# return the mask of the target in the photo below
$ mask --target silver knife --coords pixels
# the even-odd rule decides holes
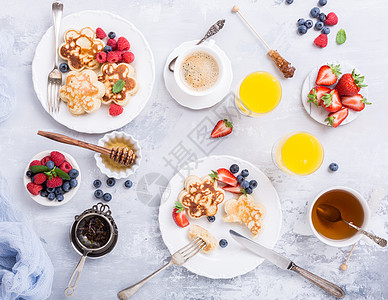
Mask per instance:
[[[266,259],[277,266],[284,270],[291,270],[297,273],[316,285],[331,295],[337,298],[344,298],[345,292],[341,288],[334,284],[304,269],[298,266],[290,260],[274,251],[263,246],[240,234],[233,230],[229,230],[229,232],[234,239],[239,243],[245,247],[252,252]]]

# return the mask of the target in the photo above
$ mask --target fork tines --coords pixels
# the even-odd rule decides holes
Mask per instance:
[[[196,238],[190,243],[184,247],[177,251],[184,257],[185,260],[187,260],[197,254],[202,248],[206,246],[206,243],[200,238]]]
[[[48,102],[48,106],[49,112],[50,114],[59,112],[59,102],[60,104],[59,95],[59,90],[62,83],[62,76],[60,72],[57,68],[54,68],[50,73],[48,77],[47,94]]]

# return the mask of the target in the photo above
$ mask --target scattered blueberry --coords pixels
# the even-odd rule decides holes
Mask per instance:
[[[64,192],[68,192],[71,188],[70,183],[69,181],[64,181],[62,187],[62,188]]]
[[[248,177],[249,175],[249,171],[247,169],[243,169],[241,172],[241,175],[244,177]]]
[[[304,25],[305,21],[305,19],[301,18],[299,20],[298,18],[297,24],[298,26],[303,25]]]
[[[68,174],[69,174],[70,178],[71,178],[73,179],[78,177],[79,173],[80,172],[76,169],[71,169]]]
[[[325,6],[327,4],[327,0],[319,0],[318,4],[321,6]]]
[[[331,163],[329,166],[329,168],[332,172],[336,172],[337,171],[339,167],[338,164],[334,163]]]
[[[253,191],[251,187],[249,187],[245,189],[245,192],[248,194],[252,194]]]
[[[244,176],[242,176],[241,174],[237,176],[237,180],[240,184],[244,179]]]
[[[114,39],[116,36],[115,32],[110,32],[109,31],[108,36],[110,39]]]
[[[306,20],[304,25],[309,29],[312,28],[313,24],[313,21],[311,20]]]
[[[316,21],[315,28],[316,30],[320,30],[324,27],[324,23],[320,21],[318,21],[317,23]]]
[[[319,16],[320,10],[318,7],[315,7],[311,9],[310,14],[311,17],[316,18]]]
[[[326,34],[326,35],[330,33],[330,28],[326,27],[324,27],[321,32],[322,34]]]
[[[115,183],[116,183],[114,178],[108,178],[106,182],[109,187],[111,187],[115,185]]]
[[[307,27],[304,25],[300,25],[298,28],[298,32],[299,34],[303,34],[307,33]]]
[[[208,216],[207,218],[210,223],[211,223],[215,222],[215,218],[216,220],[215,216]]]
[[[94,179],[93,185],[96,189],[97,188],[101,187],[102,183],[101,180],[97,179],[95,181]]]
[[[48,192],[45,190],[41,190],[40,192],[40,196],[45,197],[49,196],[48,195]]]
[[[230,172],[234,174],[238,172],[239,170],[239,166],[236,164],[232,164],[230,167]]]
[[[286,0],[287,5],[288,4],[291,4],[295,1],[293,0]]]
[[[78,181],[76,179],[72,178],[70,181],[70,186],[73,188],[77,186],[78,185]]]
[[[32,173],[29,169],[26,173],[27,178],[28,177],[32,177]]]
[[[106,45],[103,50],[107,53],[111,51],[112,51],[112,47],[108,45]]]
[[[226,239],[221,239],[219,242],[220,247],[223,248],[227,247],[228,245],[228,243]]]
[[[112,197],[110,193],[105,193],[103,196],[103,200],[109,202],[107,201],[111,201]]]
[[[318,19],[323,22],[325,22],[327,17],[326,16],[324,13],[320,13]]]
[[[59,70],[63,73],[64,73],[68,72],[69,68],[68,64],[66,63],[61,63],[59,66]]]
[[[133,182],[130,180],[126,180],[124,183],[125,187],[130,188],[133,186]]]
[[[61,202],[62,201],[64,200],[64,196],[61,194],[57,195],[56,196],[57,201]]]
[[[55,192],[55,188],[46,188],[46,190],[50,195],[50,193],[54,193]]]
[[[257,181],[255,180],[251,180],[249,183],[249,187],[252,189],[256,188],[258,185]]]
[[[51,201],[55,199],[55,193],[51,192],[52,193],[49,193],[47,197],[49,201],[50,200]]]
[[[248,181],[244,179],[241,183],[240,186],[241,184],[241,188],[245,189],[249,187],[249,182]]]
[[[94,194],[95,198],[99,199],[103,197],[104,194],[102,190],[99,189],[95,191]]]
[[[31,177],[31,181],[34,182],[34,177],[35,177],[34,173]]]
[[[46,165],[50,170],[54,168],[55,166],[54,162],[50,160],[48,161],[47,161]]]
[[[57,195],[63,195],[64,193],[64,189],[63,191],[62,187],[57,187],[55,190],[55,195],[59,196]]]

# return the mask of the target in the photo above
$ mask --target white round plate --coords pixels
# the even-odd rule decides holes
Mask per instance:
[[[304,107],[309,116],[319,123],[324,125],[329,126],[325,120],[328,116],[329,112],[321,107],[317,107],[312,103],[308,103],[308,95],[311,89],[316,86],[315,82],[321,65],[316,67],[309,73],[304,81],[301,94],[301,99]],[[336,65],[340,64],[341,68],[341,76],[346,73],[351,73],[354,68],[357,74],[363,74],[358,68],[351,64],[347,62],[339,61],[341,62],[336,61],[334,62],[330,62],[328,63]],[[347,118],[339,125],[341,126],[347,124],[351,122],[357,118],[360,112],[352,111],[354,110],[349,109],[349,113]],[[368,94],[368,87],[360,89],[360,94],[367,98]],[[335,85],[331,86],[327,86],[332,89]]]
[[[120,115],[115,117],[110,116],[108,111],[109,105],[101,105],[100,109],[94,113],[75,116],[70,113],[65,102],[61,102],[60,107],[60,113],[51,115],[56,121],[65,126],[78,132],[91,133],[102,133],[117,129],[124,126],[131,121],[142,111],[151,95],[155,77],[155,71],[153,54],[148,43],[141,32],[130,22],[123,18],[113,14],[103,11],[81,11],[81,12],[69,15],[62,19],[61,26],[60,43],[63,43],[63,35],[66,30],[73,28],[78,30],[88,26],[95,30],[97,27],[101,27],[107,32],[114,31],[118,37],[123,36],[127,38],[131,46],[131,50],[135,56],[135,60],[132,64],[136,71],[136,77],[139,83],[140,88],[136,95],[132,97],[129,104],[124,108],[124,112]],[[53,68],[55,57],[54,34],[53,27],[50,27],[42,38],[36,49],[32,65],[32,74],[35,91],[40,102],[44,109],[48,112],[47,99],[47,78],[49,73]],[[63,73],[63,82],[65,81],[66,73]]]
[[[178,193],[184,188],[184,179],[190,175],[205,176],[213,170],[221,168],[228,168],[234,163],[238,164],[241,170],[247,168],[250,173],[248,180],[257,179],[258,185],[252,194],[256,202],[263,204],[266,209],[266,213],[262,222],[263,229],[256,241],[269,248],[273,248],[279,237],[282,220],[282,213],[279,199],[275,189],[267,176],[252,164],[241,159],[229,156],[209,156],[190,163],[171,179],[168,187],[162,196],[159,214],[159,221],[162,237],[171,254],[190,242],[188,235],[189,227],[194,224],[200,225],[209,231],[218,240],[225,238],[228,242],[228,246],[224,248],[219,247],[207,254],[200,252],[183,265],[192,272],[210,278],[230,278],[244,274],[254,269],[262,263],[264,259],[254,254],[236,242],[229,234],[229,228],[251,238],[251,233],[245,225],[236,223],[227,223],[223,221],[224,209],[224,202],[219,205],[215,223],[209,223],[206,217],[195,219],[189,218],[190,225],[184,228],[177,227],[172,217],[172,213]],[[232,198],[236,198],[238,196],[225,191],[225,201]]]
[[[23,180],[24,178],[24,185],[29,196],[36,202],[44,206],[60,206],[65,204],[71,200],[77,192],[80,186],[81,182],[81,171],[79,166],[74,158],[69,154],[63,151],[55,150],[47,150],[41,152],[37,154],[32,158],[29,161],[25,169],[24,175]],[[27,177],[26,173],[29,169],[30,163],[34,160],[40,160],[47,156],[50,156],[51,151],[57,151],[63,154],[68,162],[71,164],[73,168],[78,170],[79,174],[77,178],[78,185],[74,188],[70,189],[67,193],[64,194],[64,200],[59,202],[55,198],[52,202],[46,198],[39,195],[32,195],[26,188],[27,184],[31,182],[31,178]]]
[[[181,45],[174,49],[168,57],[164,69],[164,75],[165,85],[172,98],[176,100],[179,104],[185,107],[196,110],[207,108],[211,107],[218,103],[229,93],[233,78],[233,73],[230,61],[229,60],[224,51],[223,51],[215,44],[214,46],[219,53],[222,59],[224,59],[226,68],[225,69],[226,74],[224,82],[220,84],[216,90],[210,94],[205,96],[195,96],[189,95],[179,88],[174,79],[174,75],[168,68],[169,63],[182,52],[196,44],[198,40],[181,43]],[[205,40],[204,44],[208,43]]]

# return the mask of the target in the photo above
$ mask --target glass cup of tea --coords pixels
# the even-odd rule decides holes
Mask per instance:
[[[324,150],[322,145],[316,137],[309,133],[300,131],[302,132],[293,132],[286,135],[275,144],[272,151],[272,156],[273,160],[278,167],[287,173],[293,175],[305,176],[313,173],[319,169],[324,159]]]
[[[275,109],[278,105],[281,99],[282,93],[281,85],[277,78],[268,72],[259,71],[250,74],[240,81],[235,93],[235,103],[238,109],[242,114],[253,117],[261,116]]]

